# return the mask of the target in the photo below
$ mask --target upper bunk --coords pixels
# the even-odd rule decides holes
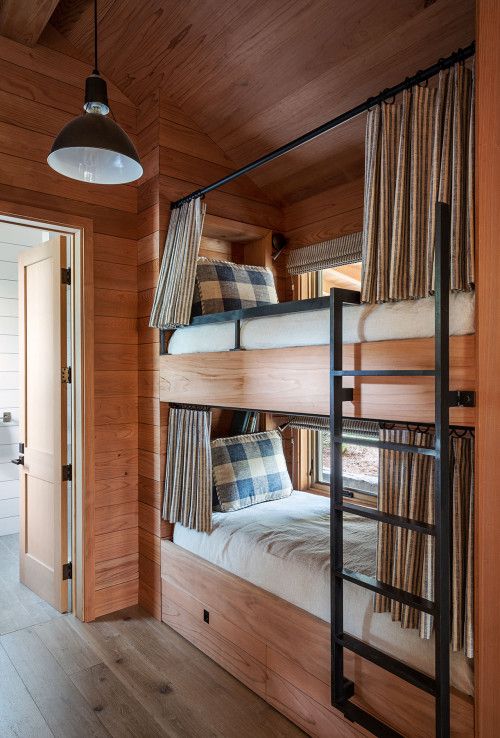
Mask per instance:
[[[190,325],[177,330],[172,336],[164,332],[159,366],[160,400],[171,403],[196,404],[280,413],[329,414],[330,321],[327,297],[314,300],[293,300],[315,293],[301,290],[296,279],[293,291],[281,289],[280,303],[234,312],[225,306],[224,312],[192,317]],[[366,304],[344,307],[343,370],[348,371],[431,370],[435,367],[434,297],[424,297],[432,292],[432,234],[423,239],[421,233],[433,234],[430,209],[411,235],[404,216],[394,232],[405,236],[391,239],[388,252],[370,259],[376,266],[399,275],[402,262],[413,274],[404,276],[408,283],[422,278],[426,287],[405,295],[369,295]],[[368,419],[434,423],[434,383],[431,376],[347,376],[343,385],[352,391],[352,400],[344,402],[343,414]],[[462,403],[449,409],[452,425],[475,425],[475,415],[470,398],[475,389],[475,328],[473,279],[460,259],[474,265],[473,248],[468,253],[454,254],[451,267],[467,273],[462,285],[451,281],[450,308],[450,391],[461,392]],[[269,231],[252,242],[240,238],[223,258],[235,262],[277,268],[273,258],[273,234]],[[421,91],[421,84],[457,60],[456,54],[394,87],[340,117],[348,119],[363,110],[370,111],[367,132],[377,103],[393,105],[395,94],[414,85]],[[336,234],[352,234],[361,228],[361,222],[342,224],[337,219],[339,200],[327,191],[314,206],[310,200],[306,209],[327,212],[326,225],[315,232],[335,240]],[[375,185],[379,170],[365,172],[363,191],[351,202],[361,213],[382,207]],[[453,233],[467,231],[471,221],[464,206],[461,210],[455,205]],[[177,208],[198,200],[221,183],[217,182],[173,204]],[[231,176],[259,167],[285,152],[281,148]],[[313,244],[312,249],[326,244],[310,240],[301,243],[296,236],[290,248]],[[343,121],[334,118],[320,130],[330,130]],[[368,230],[364,234],[378,232],[377,215]],[[470,55],[472,48],[457,52],[462,61]],[[290,275],[284,275],[282,258],[279,278],[290,283]],[[305,142],[300,138],[286,146],[286,151]],[[319,128],[303,137],[305,141],[318,135]],[[201,254],[204,237],[210,239],[214,234],[203,229]],[[186,326],[188,320],[174,324]]]
[[[328,415],[330,350],[329,335],[329,297],[320,297],[192,318],[192,325],[173,334],[171,352],[160,356],[160,401],[197,404],[273,412]],[[433,331],[434,309],[433,298],[410,302],[372,306],[349,306],[344,308],[345,327],[343,353],[345,370],[432,370],[435,362]],[[353,400],[344,403],[344,415],[356,417],[421,422],[434,422],[434,384],[430,377],[347,377],[344,382],[344,387],[353,389]],[[450,390],[475,391],[474,299],[470,292],[450,296]],[[449,420],[456,425],[475,425],[474,407],[452,407]],[[162,350],[169,349],[166,340]]]

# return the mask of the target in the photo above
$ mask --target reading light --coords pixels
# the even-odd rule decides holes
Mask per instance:
[[[97,60],[97,0],[94,1],[94,71],[86,80],[85,91],[84,113],[68,123],[57,136],[47,159],[49,166],[59,173],[70,178],[86,182],[100,184],[120,184],[134,181],[142,175],[143,169],[134,145],[120,126],[113,119],[106,117],[110,111],[107,94],[106,82],[99,75]]]

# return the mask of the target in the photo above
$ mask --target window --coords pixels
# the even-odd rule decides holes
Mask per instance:
[[[331,288],[335,287],[357,291],[361,291],[361,274],[362,266],[361,262],[350,264],[327,269],[316,272],[318,281],[316,290],[318,296],[329,296]]]
[[[377,496],[379,461],[379,448],[349,444],[344,444],[343,449],[343,475],[344,489],[349,493],[365,495],[372,497]],[[325,486],[330,483],[330,436],[328,431],[311,431],[315,453],[313,463],[313,485]]]

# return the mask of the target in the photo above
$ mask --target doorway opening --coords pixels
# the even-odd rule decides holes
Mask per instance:
[[[78,527],[74,521],[81,513],[80,461],[81,429],[81,373],[78,338],[81,333],[78,317],[78,281],[80,231],[24,219],[0,216],[0,578],[1,584],[0,633],[48,620],[62,612],[78,612],[83,606],[78,591]]]

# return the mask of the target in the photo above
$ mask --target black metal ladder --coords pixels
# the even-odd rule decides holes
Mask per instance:
[[[333,288],[330,294],[330,418],[331,452],[330,500],[331,510],[331,650],[332,704],[347,717],[381,738],[398,738],[399,733],[352,702],[355,685],[344,677],[344,649],[351,651],[435,697],[435,738],[448,738],[450,734],[450,580],[451,512],[449,472],[449,406],[457,403],[456,393],[449,393],[449,332],[450,212],[448,204],[436,203],[435,277],[435,370],[343,371],[342,314],[343,304],[359,304],[359,293]],[[342,438],[342,404],[346,397],[341,383],[344,376],[435,376],[435,446],[430,448],[366,439]],[[342,444],[347,442],[434,456],[435,462],[435,500],[433,525],[344,502],[342,463]],[[434,576],[434,601],[428,600],[365,575],[344,568],[343,543],[343,516],[346,512],[433,536],[435,541]],[[347,581],[434,616],[435,640],[435,674],[432,678],[345,632],[343,622],[343,585]]]

